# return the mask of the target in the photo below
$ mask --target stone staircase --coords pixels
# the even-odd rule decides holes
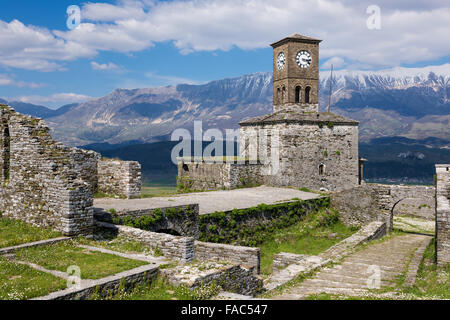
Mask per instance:
[[[369,292],[369,289],[374,289],[385,286],[392,287],[396,286],[398,277],[406,273],[406,282],[410,285],[415,281],[408,278],[415,277],[423,253],[431,238],[429,236],[413,234],[407,234],[407,235],[395,236],[383,242],[371,244],[365,248],[347,257],[340,264],[322,269],[311,278],[304,281],[297,286],[284,293],[271,298],[284,300],[293,299],[304,299],[311,295],[323,293],[339,295],[358,296]]]

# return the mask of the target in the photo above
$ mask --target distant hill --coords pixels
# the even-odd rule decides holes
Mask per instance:
[[[56,117],[62,115],[78,105],[79,104],[71,104],[65,105],[55,110],[44,106],[21,102],[19,101],[7,101],[0,98],[0,103],[4,103],[9,105],[14,108],[17,112],[28,115],[32,116],[46,119],[47,118]]]
[[[234,78],[214,81],[200,85],[180,85],[156,88],[126,89],[117,89],[106,96],[90,100],[84,103],[62,107],[57,110],[49,110],[44,107],[10,102],[20,112],[37,115],[45,118],[52,130],[52,135],[58,140],[70,145],[85,145],[95,143],[121,144],[130,141],[145,143],[166,140],[175,129],[184,128],[192,131],[194,120],[203,120],[203,130],[210,128],[227,129],[238,128],[238,122],[246,118],[266,114],[272,112],[272,73],[256,73]],[[419,140],[429,137],[434,137],[450,141],[450,63],[445,65],[420,68],[397,68],[379,71],[356,71],[344,70],[336,71],[333,78],[332,112],[360,121],[359,133],[361,142],[367,142],[374,138],[396,136]],[[319,109],[324,111],[328,103],[330,76],[329,72],[321,72],[319,84]]]
[[[415,140],[402,137],[372,139],[370,142],[360,144],[360,156],[367,159],[365,167],[365,177],[368,182],[397,183],[432,184],[435,171],[434,163],[450,163],[450,147],[445,140],[431,138],[423,140]],[[83,147],[100,152],[103,156],[125,160],[136,160],[141,163],[144,183],[160,183],[172,185],[176,184],[177,167],[171,162],[171,149],[179,142],[163,141],[162,142],[113,147],[114,145],[97,144]],[[210,143],[204,142],[204,147]],[[238,145],[234,145],[235,151]]]

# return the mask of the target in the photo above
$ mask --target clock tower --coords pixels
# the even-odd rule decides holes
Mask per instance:
[[[319,71],[319,44],[321,40],[297,34],[294,34],[272,44],[273,50],[273,98],[274,112],[283,111],[308,112],[318,112],[318,93]]]

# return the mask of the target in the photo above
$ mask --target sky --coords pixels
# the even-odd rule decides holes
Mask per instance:
[[[272,72],[272,50],[270,44],[293,33],[298,33],[324,40],[320,47],[321,70],[328,70],[332,63],[336,70],[381,70],[398,67],[419,67],[443,65],[450,62],[450,4],[448,0],[215,0],[176,0],[172,1],[138,0],[67,1],[3,0],[0,4],[0,97],[10,101],[17,100],[56,108],[65,104],[85,101],[91,98],[104,96],[116,88],[134,88],[163,86],[184,83],[196,84],[258,72]],[[80,9],[79,13],[68,8],[75,5]]]

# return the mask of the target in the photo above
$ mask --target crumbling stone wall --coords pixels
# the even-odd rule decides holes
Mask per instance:
[[[239,187],[247,187],[259,185],[263,182],[260,172],[261,165],[257,163],[251,164],[247,161],[231,163],[196,162],[187,159],[179,160],[178,167],[178,185],[181,189],[190,190],[206,190],[229,189],[233,189]]]
[[[440,266],[450,263],[450,164],[438,164],[436,167],[436,256],[437,264]]]
[[[177,235],[194,237],[196,240],[199,235],[198,221],[199,219],[199,204],[189,204],[177,206],[156,208],[127,211],[106,212],[102,209],[98,208],[95,209],[94,216],[96,220],[116,224],[123,224],[136,227],[147,231],[158,232],[164,232],[166,233],[170,231]]]
[[[124,161],[112,159],[98,159],[98,183],[97,190],[103,193],[124,196],[127,198],[132,198],[139,197],[141,193],[141,167],[138,161]]]
[[[233,262],[253,267],[256,274],[260,274],[260,248],[249,247],[205,242],[199,241],[195,241],[195,259],[202,261],[226,261]]]
[[[151,248],[159,250],[163,256],[183,262],[190,262],[194,260],[195,240],[193,237],[185,237],[147,231],[127,226],[112,224],[100,221],[95,221],[96,226],[109,229],[115,232],[119,235],[138,241],[150,247]]]
[[[388,230],[392,230],[393,220],[393,214],[395,210],[403,201],[411,199],[418,203],[425,203],[429,204],[432,201],[435,188],[430,186],[413,186],[393,185],[371,184],[365,184],[352,188],[336,192],[331,195],[331,206],[339,212],[341,220],[348,225],[362,225],[374,221],[382,221],[387,222]],[[420,215],[423,209],[419,206],[411,207],[410,205],[408,214],[413,215]]]
[[[49,128],[42,119],[22,115],[5,105],[0,105],[0,166],[2,170],[0,192],[0,209],[5,217],[22,220],[43,227],[50,227],[61,232],[66,235],[88,235],[92,233],[93,223],[93,190],[97,173],[96,153],[66,146],[53,140],[49,133]]]

